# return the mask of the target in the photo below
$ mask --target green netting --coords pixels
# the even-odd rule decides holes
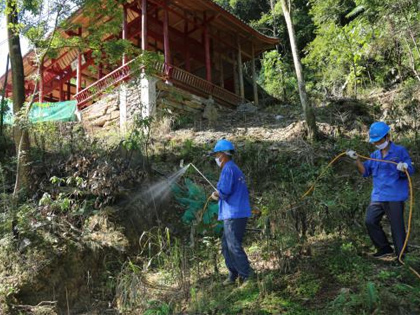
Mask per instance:
[[[67,122],[72,121],[77,121],[77,118],[75,114],[77,107],[77,101],[64,101],[66,102],[44,103],[34,103],[29,113],[29,118],[30,122],[35,123],[53,121]],[[7,99],[7,103],[8,109],[4,117],[4,124],[13,124],[13,115],[11,111],[12,103]]]
[[[217,221],[218,211],[218,203],[214,202],[209,202],[205,210],[204,208],[208,197],[203,189],[189,179],[185,179],[185,189],[182,189],[178,186],[173,186],[172,189],[175,199],[186,209],[182,217],[183,222],[190,224],[199,222],[197,223],[202,224],[208,228],[211,227],[215,233],[219,233],[223,225]],[[203,209],[205,213],[202,213]]]

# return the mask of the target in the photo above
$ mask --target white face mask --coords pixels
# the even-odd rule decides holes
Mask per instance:
[[[380,150],[382,150],[386,148],[388,145],[389,143],[390,142],[386,141],[385,142],[379,145],[376,145],[376,148]]]
[[[222,162],[221,162],[220,158],[215,158],[215,160],[218,166],[221,167]]]

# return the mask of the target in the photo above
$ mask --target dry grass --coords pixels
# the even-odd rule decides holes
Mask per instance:
[[[170,117],[166,115],[160,117],[152,122],[151,127],[151,134],[152,138],[157,139],[166,139],[167,136],[171,133],[173,124],[174,122],[174,117]]]

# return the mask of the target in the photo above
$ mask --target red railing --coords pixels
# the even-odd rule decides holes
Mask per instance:
[[[79,108],[83,107],[91,100],[95,97],[101,94],[106,90],[111,87],[115,86],[119,83],[128,79],[132,73],[132,70],[129,65],[135,61],[133,60],[108,74],[75,95],[74,98],[77,100]]]
[[[170,65],[165,72],[165,64],[161,62],[156,62],[152,67],[158,77],[167,77],[175,86],[179,86],[188,90],[206,97],[211,96],[220,102],[224,104],[236,106],[243,101],[241,97],[231,92],[208,81],[192,74],[182,69]],[[135,59],[115,70],[89,86],[75,95],[74,98],[77,100],[79,108],[85,107],[87,103],[97,96],[101,94],[106,90],[119,84],[120,82],[128,80],[134,72],[133,61],[134,63]],[[169,72],[169,76],[162,75],[166,72]]]
[[[211,96],[217,100],[222,103],[236,106],[240,104],[243,100],[241,97],[200,77],[194,75],[182,69],[176,67],[172,67],[170,73],[170,80],[176,85],[180,85],[183,87],[185,87],[193,92],[202,92],[198,93],[206,96]]]

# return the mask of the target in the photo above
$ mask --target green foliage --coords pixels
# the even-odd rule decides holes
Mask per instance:
[[[222,6],[225,9],[231,12],[241,18],[247,22],[254,20],[260,19],[262,13],[268,11],[269,7],[269,1],[247,0],[215,0],[213,1]]]
[[[294,102],[298,101],[298,94],[296,76],[289,41],[288,31],[284,19],[280,1],[271,1],[274,6],[272,11],[271,6],[262,14],[260,19],[252,21],[251,25],[258,30],[265,34],[270,36],[279,37],[280,42],[276,49],[268,52],[264,54],[261,60],[261,70],[259,74],[259,83],[272,95],[286,102]],[[291,2],[293,20],[298,50],[301,54],[301,58],[305,56],[304,49],[314,38],[314,25],[309,14],[309,7],[306,1],[299,0]]]
[[[335,246],[329,250],[331,250],[328,261],[326,261],[329,271],[334,278],[340,283],[344,285],[356,284],[365,278],[369,272],[371,267],[365,263],[363,259],[359,256],[355,247],[350,241],[349,243],[344,243],[340,246]]]
[[[297,93],[297,81],[290,60],[285,58],[276,51],[271,51],[264,54],[262,61],[262,66],[260,74],[259,81],[271,95],[285,101],[296,100]]]
[[[332,4],[324,2],[318,2],[312,2],[313,8],[311,12],[314,17],[315,24],[318,26],[316,39],[308,45],[309,54],[304,61],[317,73],[320,84],[334,89],[343,88],[351,95],[357,95],[357,88],[361,81],[361,75],[367,69],[361,56],[366,56],[370,51],[370,46],[367,44],[374,35],[373,30],[363,23],[363,21],[350,23],[343,26],[340,24],[340,16],[345,8],[340,7],[335,10]]]
[[[305,272],[305,274],[300,277],[299,277],[297,285],[296,291],[295,291],[297,295],[306,298],[314,298],[321,288],[321,281],[315,275],[307,274]]]
[[[168,315],[172,314],[173,311],[172,310],[171,305],[161,301],[155,300],[150,300],[152,301],[148,301],[148,309],[142,314],[147,315]]]
[[[195,154],[196,150],[196,149],[192,140],[190,139],[186,139],[183,143],[181,150],[181,157],[186,158],[187,158]]]
[[[153,118],[141,118],[139,115],[135,117],[133,126],[131,130],[128,134],[123,142],[123,146],[130,151],[137,151],[146,153],[150,139],[150,128]]]
[[[334,94],[345,92],[350,95],[357,95],[357,88],[374,87],[378,85],[391,85],[405,77],[415,76],[420,55],[411,51],[417,51],[417,44],[412,39],[420,36],[420,31],[414,20],[420,13],[415,1],[407,1],[397,4],[393,1],[324,1],[312,0],[311,5],[311,13],[316,29],[316,39],[307,45],[309,53],[305,62],[316,75],[315,79],[322,87],[326,88]]]
[[[368,282],[366,286],[366,290],[367,294],[366,293],[368,307],[370,311],[374,311],[374,309],[375,309],[379,299],[378,296],[377,290],[374,283],[372,282]]]
[[[120,307],[122,311],[127,311],[131,310],[136,307],[141,303],[142,299],[140,292],[142,275],[141,268],[130,261],[128,261],[123,265],[117,280],[116,295],[119,301]]]
[[[191,125],[194,121],[194,118],[188,115],[177,115],[174,122],[174,128],[175,130],[184,128]]]
[[[335,0],[322,1],[318,0],[292,2],[292,12],[298,47],[306,69],[305,75],[310,89],[314,92],[342,96],[340,95],[358,96],[365,90],[382,86],[388,87],[412,78],[418,79],[420,57],[418,41],[420,30],[417,22],[420,15],[420,10],[416,2],[411,0],[395,3],[394,1],[350,0],[343,1]],[[276,34],[280,39],[279,52],[267,52],[262,59],[259,81],[270,93],[279,98],[293,101],[297,96],[294,70],[288,40],[288,36],[279,1],[274,1],[274,11],[270,8],[268,0],[263,8],[248,12],[249,8],[256,8],[251,2],[221,0],[216,2],[235,13],[247,21],[252,21],[252,26],[268,35]]]

